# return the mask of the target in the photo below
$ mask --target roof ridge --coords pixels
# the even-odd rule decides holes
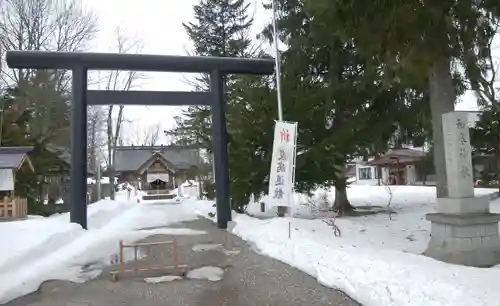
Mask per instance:
[[[198,149],[195,147],[191,146],[171,145],[165,146],[118,146],[117,145],[116,150],[153,150],[172,149]]]

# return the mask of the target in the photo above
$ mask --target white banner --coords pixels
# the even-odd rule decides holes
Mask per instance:
[[[276,121],[271,165],[269,181],[269,201],[272,206],[291,206],[292,194],[293,190],[296,154],[295,154],[297,134],[297,123],[293,123],[278,121]]]
[[[13,191],[14,189],[14,183],[13,170],[11,169],[0,169],[0,191]]]
[[[148,183],[150,183],[156,181],[157,179],[165,182],[169,182],[169,174],[167,173],[147,173],[147,174],[146,178]]]

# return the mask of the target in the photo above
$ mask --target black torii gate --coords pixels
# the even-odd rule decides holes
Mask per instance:
[[[86,156],[87,138],[87,105],[151,105],[162,106],[207,105],[211,106],[212,122],[213,148],[215,169],[217,216],[217,227],[225,230],[231,218],[227,145],[227,136],[224,103],[223,77],[227,74],[243,74],[268,75],[274,73],[274,61],[270,59],[257,59],[152,55],[96,53],[27,51],[7,51],[6,60],[9,68],[30,69],[59,69],[72,70],[71,136],[71,168],[70,221],[79,224],[87,230],[87,181],[87,160]],[[87,90],[88,82],[88,70],[116,70],[166,72],[210,73],[210,92],[166,92],[144,91],[113,91]]]

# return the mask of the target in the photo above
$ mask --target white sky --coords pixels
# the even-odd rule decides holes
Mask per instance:
[[[99,52],[116,52],[115,46],[115,29],[119,27],[126,31],[128,37],[137,37],[142,41],[143,47],[142,53],[151,54],[186,55],[186,50],[190,50],[190,42],[182,26],[182,22],[188,22],[193,20],[193,5],[197,4],[199,0],[83,0],[84,6],[99,16],[99,35],[90,51]],[[173,116],[180,114],[180,107],[161,107],[125,106],[125,116],[127,120],[135,122],[135,126],[140,126],[145,129],[152,125],[161,124],[162,130],[173,126]],[[183,81],[183,74],[167,73],[147,73],[147,79],[140,81],[142,90],[155,90],[162,91],[175,90],[180,91],[184,90],[189,91],[191,87]],[[271,14],[262,8],[262,0],[250,0],[255,11],[254,16],[256,21],[253,32],[258,33],[271,18]],[[457,106],[456,110],[475,110],[476,106],[475,100],[472,95],[466,95]]]
[[[149,54],[185,55],[190,48],[190,42],[182,25],[183,22],[194,21],[193,5],[197,4],[199,0],[83,0],[84,6],[99,16],[99,33],[93,48],[88,51],[101,52],[116,52],[115,43],[116,39],[115,31],[118,26],[126,31],[128,37],[136,37],[142,41],[143,46],[142,53]],[[134,126],[141,126],[145,129],[149,126],[160,123],[163,129],[173,127],[173,117],[181,113],[180,107],[125,106],[125,116],[127,120],[135,122]],[[141,80],[139,90],[172,91],[190,91],[191,87],[183,81],[190,74],[168,73],[146,73],[146,80]],[[255,11],[255,25],[253,31],[257,35],[272,16],[262,8],[261,0],[253,0],[250,8]]]

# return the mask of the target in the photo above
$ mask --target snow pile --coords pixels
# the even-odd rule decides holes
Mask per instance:
[[[171,194],[175,194],[182,198],[198,198],[199,194],[199,189],[197,185],[190,186],[190,185],[182,185],[179,187],[174,189],[169,193]]]
[[[187,228],[162,228],[164,227],[150,230],[141,230],[138,232],[142,235],[148,236],[153,235],[167,235],[186,236],[190,236],[203,235],[207,234],[207,232],[198,230],[195,230]]]
[[[110,178],[108,177],[101,177],[100,182],[102,184],[110,184]],[[97,182],[98,181],[94,178],[87,178],[87,184],[96,184]],[[116,180],[118,178],[115,178],[115,182]]]
[[[147,283],[155,284],[158,283],[169,282],[182,279],[182,277],[173,275],[164,275],[166,276],[154,277],[146,278],[143,280]]]
[[[117,252],[118,241],[122,239],[126,242],[135,241],[156,233],[191,234],[201,234],[184,229],[172,229],[140,230],[144,228],[152,228],[178,222],[197,219],[196,215],[191,211],[180,206],[138,204],[132,201],[116,201],[102,200],[88,207],[88,230],[84,231],[77,225],[69,223],[69,214],[61,214],[46,218],[29,219],[25,221],[0,223],[0,229],[6,232],[10,232],[8,243],[0,244],[0,260],[0,303],[5,303],[15,298],[35,291],[43,281],[50,279],[57,279],[81,282],[97,276],[102,272],[99,268],[87,273],[82,273],[82,267],[90,264],[102,266],[108,263],[111,256]]]
[[[399,209],[407,207],[411,207],[434,204],[436,199],[435,194],[436,194],[435,187],[429,186],[380,186],[358,185],[350,185],[347,189],[348,198],[352,205],[357,206],[374,206],[389,207],[392,209]],[[312,208],[310,206],[311,202],[315,207],[321,207],[326,200],[330,205],[334,203],[335,193],[334,189],[317,189],[311,197],[304,194],[294,193],[292,204],[294,214],[302,215],[311,213]],[[248,204],[247,211],[250,215],[258,217],[274,217],[278,214],[276,208],[266,205],[265,212],[261,212],[261,202],[266,203],[268,197],[267,195],[254,202]],[[487,196],[499,191],[495,189],[477,188],[475,190],[476,196]]]
[[[389,249],[372,248],[367,245],[350,245],[349,237],[336,238],[331,234],[326,244],[324,239],[311,239],[312,233],[293,230],[292,239],[288,239],[288,219],[259,220],[240,214],[236,219],[237,225],[233,231],[243,239],[252,242],[263,254],[280,260],[317,278],[319,283],[329,287],[340,289],[365,306],[416,305],[448,305],[452,306],[487,305],[497,305],[500,297],[496,281],[500,276],[500,269],[480,269],[447,264],[422,256]]]
[[[197,269],[192,270],[187,273],[186,277],[190,279],[206,280],[213,281],[218,281],[222,279],[224,272],[224,270],[218,267],[209,266],[205,266]]]
[[[198,186],[198,182],[194,180],[188,180],[184,182],[181,185],[181,186],[186,187],[196,187]]]
[[[275,258],[299,269],[317,278],[318,282],[326,286],[342,290],[359,302],[366,306],[415,305],[447,305],[454,306],[485,305],[497,306],[500,299],[500,292],[496,283],[500,275],[499,267],[483,269],[446,264],[418,254],[425,249],[428,242],[430,224],[424,217],[426,213],[435,211],[435,187],[391,186],[390,193],[385,186],[351,186],[348,190],[349,198],[354,206],[368,206],[373,205],[385,207],[389,204],[396,214],[381,213],[374,215],[336,219],[335,223],[342,231],[342,237],[335,237],[331,228],[321,220],[309,220],[290,218],[257,219],[246,215],[234,214],[233,219],[236,223],[234,233],[255,246],[261,254]],[[206,216],[215,209],[210,201],[199,201],[192,204],[193,210],[200,215]],[[476,196],[487,196],[496,191],[491,189],[476,189]],[[491,205],[492,211],[500,211],[500,200],[494,200]],[[252,203],[248,209],[258,213],[261,209],[259,203]],[[321,199],[323,191],[319,191],[314,195]],[[267,211],[263,216],[274,216]],[[327,195],[333,200],[332,191]]]

